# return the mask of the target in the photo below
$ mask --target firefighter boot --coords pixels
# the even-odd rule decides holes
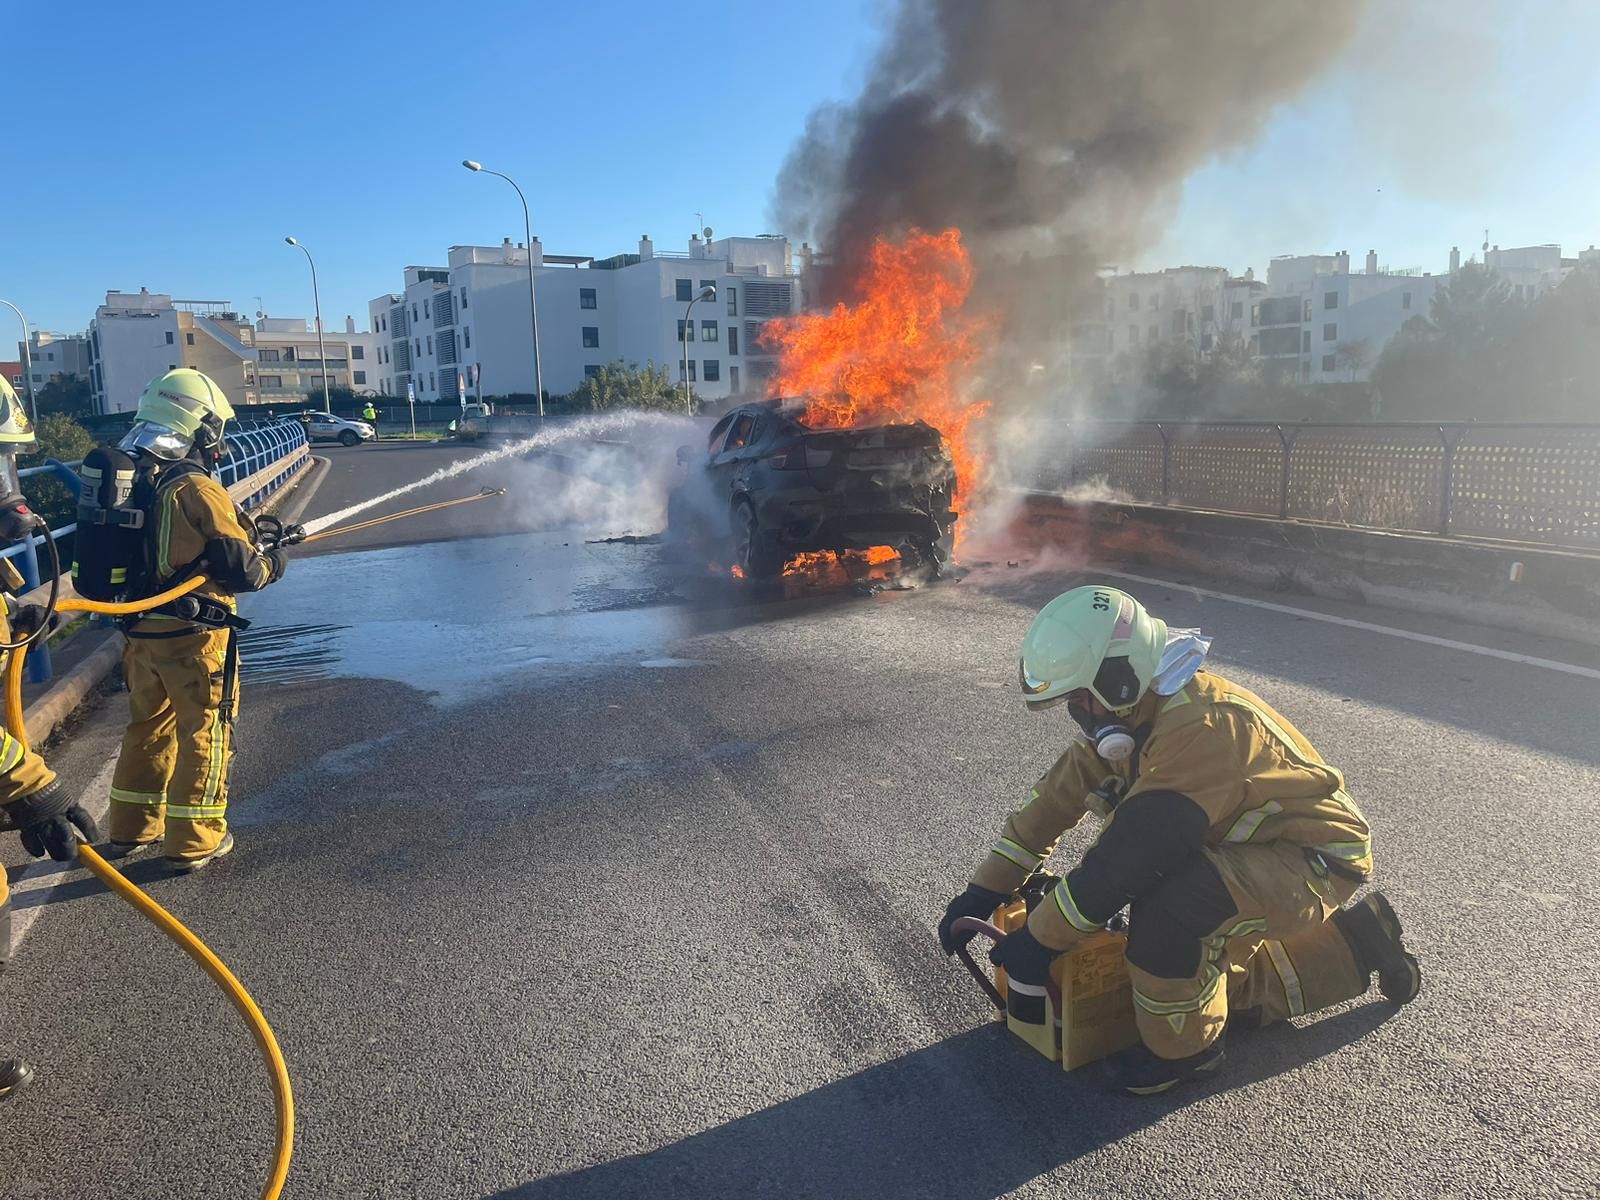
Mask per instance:
[[[1354,953],[1358,970],[1364,975],[1377,974],[1381,992],[1391,1002],[1402,1005],[1415,998],[1420,991],[1422,979],[1419,962],[1403,945],[1401,924],[1390,903],[1381,892],[1374,891],[1355,904],[1338,912],[1333,919]]]
[[[1112,1090],[1134,1095],[1149,1095],[1164,1092],[1182,1083],[1214,1073],[1221,1067],[1225,1057],[1224,1036],[1219,1038],[1195,1054],[1179,1059],[1165,1059],[1156,1055],[1141,1043],[1110,1056],[1106,1061],[1105,1069],[1108,1085]]]
[[[33,1078],[32,1068],[21,1059],[0,1059],[0,1101],[7,1099],[10,1095],[26,1086]]]
[[[195,871],[232,852],[235,844],[231,831],[225,833],[222,840],[215,850],[203,855],[191,857],[168,857],[167,862],[175,872],[184,873]]]

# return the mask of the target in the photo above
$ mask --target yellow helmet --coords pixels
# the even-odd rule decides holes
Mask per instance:
[[[215,450],[221,446],[226,421],[235,417],[234,410],[219,386],[207,375],[189,368],[179,368],[167,372],[147,385],[138,404],[135,423],[118,445],[122,450],[143,450],[161,458],[173,460],[184,458],[195,445],[204,450]]]
[[[25,409],[8,380],[0,376],[0,451],[13,451],[36,445],[36,439],[34,431]]]
[[[1024,700],[1035,711],[1063,701],[1069,693],[1087,688],[1106,709],[1123,712],[1136,704],[1152,683],[1167,643],[1168,631],[1164,622],[1152,617],[1136,599],[1121,590],[1104,585],[1087,585],[1064,593],[1047,604],[1036,616],[1024,637],[1019,668]]]

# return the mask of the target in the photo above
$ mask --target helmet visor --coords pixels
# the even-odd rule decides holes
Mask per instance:
[[[0,452],[0,504],[23,498],[15,452]]]
[[[163,459],[176,460],[187,456],[193,444],[193,438],[159,422],[148,420],[136,421],[118,444],[118,448],[125,451],[145,451]]]

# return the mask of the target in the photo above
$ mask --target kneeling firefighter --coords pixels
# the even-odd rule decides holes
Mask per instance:
[[[1402,945],[1400,923],[1381,892],[1348,904],[1373,871],[1369,826],[1344,788],[1343,778],[1286,719],[1253,693],[1201,668],[1210,645],[1196,630],[1170,630],[1132,597],[1110,586],[1086,586],[1061,595],[1040,610],[1023,640],[1020,683],[1030,710],[1063,704],[1084,735],[1061,756],[1012,815],[964,893],[951,902],[938,931],[949,954],[973,936],[951,930],[960,916],[988,917],[1052,852],[1061,836],[1091,810],[1105,821],[1097,841],[1016,931],[994,945],[990,959],[1026,988],[1044,986],[1053,960],[1130,905],[1127,957],[1141,1042],[1106,1062],[1112,1086],[1135,1095],[1159,1092],[1222,1065],[1225,1029],[1252,1027],[1325,1008],[1364,993],[1374,972],[1387,999],[1404,1005],[1421,989],[1420,966]]]
[[[29,855],[67,861],[76,857],[79,835],[92,842],[100,836],[92,817],[63,790],[55,775],[40,757],[9,732],[0,729],[0,828],[16,828]],[[34,433],[9,383],[0,377],[0,542],[12,546],[43,530],[43,523],[27,506],[21,493],[16,464],[16,453],[35,444]],[[21,585],[10,579],[0,618],[0,647],[9,652],[44,635],[53,618],[49,610],[41,605],[18,605],[10,593]],[[30,1081],[33,1070],[20,1059],[0,1059],[0,1100]],[[0,972],[9,958],[11,934],[9,886],[4,868],[0,866]]]
[[[133,600],[154,596],[197,574],[208,580],[198,591],[139,617],[125,619],[124,673],[129,693],[130,719],[112,781],[109,857],[122,857],[164,839],[167,859],[179,871],[196,869],[232,851],[234,840],[226,821],[232,726],[238,711],[238,629],[248,624],[236,615],[236,593],[256,591],[281,578],[287,562],[282,548],[258,549],[253,524],[210,473],[224,452],[223,429],[235,413],[221,389],[205,374],[188,368],[170,371],[147,386],[137,407],[135,423],[116,449],[100,448],[84,458],[74,581],[79,592],[92,599]]]

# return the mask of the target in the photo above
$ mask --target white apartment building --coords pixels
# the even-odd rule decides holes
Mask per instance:
[[[1251,308],[1250,342],[1261,358],[1285,374],[1310,383],[1366,381],[1385,344],[1410,318],[1427,315],[1434,293],[1450,276],[1425,273],[1419,268],[1393,269],[1380,267],[1375,250],[1367,253],[1364,272],[1351,273],[1349,253],[1342,251],[1333,255],[1279,256],[1269,264],[1266,292]],[[1452,265],[1459,265],[1459,256],[1453,252]]]
[[[57,378],[90,378],[91,370],[89,344],[87,334],[68,335],[35,330],[30,333],[26,359],[23,354],[23,343],[18,343],[18,359],[29,362],[31,383],[35,392]]]
[[[1086,380],[1115,381],[1122,372],[1119,366],[1130,367],[1153,345],[1178,341],[1186,342],[1200,355],[1209,355],[1228,338],[1248,339],[1250,310],[1256,296],[1266,289],[1251,270],[1238,277],[1222,267],[1182,266],[1155,271],[1103,275],[1101,308],[1095,319],[1078,323],[1074,330],[1073,374]]]
[[[403,292],[379,296],[369,303],[370,326],[385,339],[377,376],[381,393],[431,402],[456,400],[475,371],[478,395],[532,395],[535,389],[528,283],[529,254],[535,270],[543,387],[551,395],[568,393],[609,362],[653,364],[683,378],[683,324],[689,301],[708,284],[716,288],[716,300],[695,302],[687,334],[688,373],[697,395],[710,400],[761,392],[775,360],[757,342],[763,322],[799,311],[802,295],[787,239],[775,236],[718,238],[691,237],[686,253],[657,252],[648,236],[641,238],[637,252],[605,257],[547,254],[537,238],[531,248],[507,239],[499,247],[451,246],[446,267],[406,267]]]
[[[302,406],[307,403],[322,404],[316,397],[323,385],[324,366],[319,353],[319,339],[313,322],[303,318],[274,318],[262,316],[255,324],[256,371],[254,385],[258,403]],[[358,395],[381,395],[380,350],[388,341],[381,333],[357,332],[353,317],[346,316],[343,331],[322,330],[321,349],[325,353],[329,387],[347,387]]]

